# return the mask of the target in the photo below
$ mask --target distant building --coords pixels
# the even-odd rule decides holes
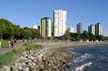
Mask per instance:
[[[90,25],[88,28],[88,32],[93,33],[91,34],[95,35],[95,26],[94,25]]]
[[[67,25],[67,11],[61,10],[54,10],[53,15],[54,22],[53,25],[53,33],[54,37],[59,37],[64,35],[66,31],[67,27],[66,23]]]
[[[32,27],[34,29],[38,29],[38,25],[37,24],[33,24]]]
[[[52,25],[52,23],[50,18],[46,17],[45,17],[41,19],[41,36],[44,40],[45,39],[52,36],[52,29],[51,31],[52,27],[51,23]]]
[[[98,35],[102,35],[103,31],[102,24],[98,23],[95,25],[95,34]]]
[[[74,33],[75,33],[75,29],[72,27],[70,27],[69,30],[69,32]]]
[[[77,33],[81,34],[82,32],[83,34],[83,25],[84,24],[81,23],[77,24]]]

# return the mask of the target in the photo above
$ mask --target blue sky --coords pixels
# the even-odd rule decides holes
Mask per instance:
[[[84,30],[88,30],[87,29],[90,24],[95,24],[99,22],[102,23],[104,30],[103,30],[104,35],[108,35],[108,0],[0,0],[0,18],[4,18],[8,19],[14,23],[15,24],[23,26],[31,27],[33,23],[34,24],[40,24],[40,19],[43,17],[49,17],[53,18],[53,10],[58,9],[68,10],[66,11],[68,12],[67,21],[68,27],[71,26],[75,28],[76,30],[76,24],[78,24],[80,22],[84,24]]]

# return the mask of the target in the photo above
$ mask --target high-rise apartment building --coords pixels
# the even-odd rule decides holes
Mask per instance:
[[[41,33],[41,37],[44,39],[45,39],[52,36],[52,24],[51,26],[52,23],[50,18],[46,17],[45,17],[41,19],[41,31],[40,29]]]
[[[67,27],[66,25],[67,23],[67,11],[61,10],[54,10],[53,15],[53,21],[54,19],[53,26],[53,33],[54,37],[59,37],[64,35],[66,31]]]
[[[81,34],[82,32],[83,34],[83,25],[84,24],[81,23],[77,24],[77,33]]]
[[[88,32],[93,33],[91,34],[95,35],[95,26],[94,25],[90,25],[88,28]]]
[[[103,31],[102,24],[98,23],[95,25],[95,34],[98,35],[102,35]]]

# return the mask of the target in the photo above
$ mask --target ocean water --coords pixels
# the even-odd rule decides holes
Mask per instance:
[[[108,46],[106,45],[102,45],[104,46],[87,46],[75,48],[67,48],[66,51],[67,52],[73,55],[73,57],[71,61],[71,66],[68,70],[67,68],[66,71],[108,71]]]

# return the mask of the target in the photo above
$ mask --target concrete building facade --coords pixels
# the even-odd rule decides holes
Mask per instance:
[[[84,24],[81,23],[77,24],[77,33],[81,34],[82,32],[83,34],[83,25]]]
[[[41,32],[41,36],[44,40],[45,39],[52,36],[52,23],[50,18],[46,17],[45,17],[41,19],[41,28],[40,32],[41,30],[40,34]]]
[[[54,10],[53,15],[53,33],[54,37],[59,37],[64,35],[66,31],[67,27],[67,11],[61,10]]]

